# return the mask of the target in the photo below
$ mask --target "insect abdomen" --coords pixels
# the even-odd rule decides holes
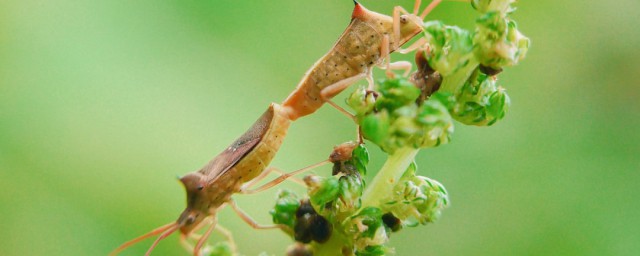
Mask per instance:
[[[254,148],[254,149],[245,156],[233,167],[228,172],[227,176],[231,179],[235,179],[235,181],[229,181],[237,183],[237,188],[244,183],[258,176],[269,164],[275,155],[282,143],[290,124],[290,120],[279,104],[272,103],[273,113],[273,118],[263,138]]]
[[[298,118],[312,113],[322,106],[327,99],[322,99],[320,94],[323,89],[344,79],[364,73],[372,66],[376,64],[380,59],[380,45],[385,32],[377,31],[390,26],[389,21],[386,20],[374,21],[382,24],[369,24],[373,21],[364,21],[354,17],[348,27],[330,51],[322,58],[312,66],[298,86],[282,104],[289,109],[291,119],[294,120]],[[330,99],[335,95],[328,95]]]

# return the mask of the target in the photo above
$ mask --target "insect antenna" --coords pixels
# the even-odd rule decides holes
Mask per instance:
[[[423,21],[427,15],[439,4],[443,1],[441,0],[434,0],[425,8],[420,16],[420,17]]]
[[[157,235],[169,230],[172,232],[176,230],[178,226],[176,222],[172,222],[172,223],[167,224],[157,228],[153,230],[146,234],[140,236],[124,243],[109,254],[109,256],[114,256],[130,246],[139,242],[149,237]],[[151,248],[155,247],[155,242],[153,247]]]
[[[163,232],[154,242],[145,254],[145,256],[149,256],[150,254],[160,241],[170,235],[177,230],[180,226],[179,227],[178,223],[173,223],[168,225],[168,229]]]

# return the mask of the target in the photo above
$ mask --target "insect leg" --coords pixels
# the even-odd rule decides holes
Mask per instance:
[[[260,192],[270,188],[279,184],[291,177],[298,174],[305,172],[323,165],[331,162],[329,160],[325,160],[320,162],[303,168],[289,173],[286,173],[267,183],[255,189],[247,190],[243,190],[239,193],[247,194],[251,194]],[[235,205],[231,203],[232,207]]]
[[[324,101],[328,101],[336,95],[345,89],[352,84],[361,79],[366,77],[368,73],[362,73],[360,74],[346,78],[335,83],[327,86],[320,91],[320,95],[321,97]]]
[[[388,35],[385,35],[382,40],[381,44],[380,53],[381,58],[384,58],[384,65],[379,67],[386,70],[385,73],[389,78],[395,78],[395,74],[391,70],[404,70],[403,76],[407,76],[410,72],[412,67],[411,63],[407,61],[401,61],[390,63],[390,41]]]
[[[326,102],[343,114],[354,121],[355,123],[356,121],[355,115],[351,114],[351,113],[340,106],[338,105],[334,102],[330,100]]]
[[[191,252],[195,251],[194,250],[194,247],[191,245],[187,239],[191,236],[191,234],[187,235],[185,234],[181,234],[180,237],[180,243],[186,251]]]
[[[200,250],[203,246],[206,241],[215,227],[217,223],[217,217],[214,217],[213,222],[203,235],[200,238],[197,242],[193,250],[193,255],[195,256],[199,256],[200,254]]]
[[[367,91],[374,91],[375,87],[375,85],[373,77],[373,68],[369,68],[367,71],[367,74],[366,79],[368,83]]]
[[[235,201],[231,198],[228,203],[240,218],[253,228],[256,229],[266,229],[283,228],[287,228],[286,226],[278,224],[274,225],[263,225],[259,224],[253,220],[250,216],[238,207]]]
[[[424,47],[428,42],[424,37],[420,38],[407,47],[402,49],[397,49],[396,52],[403,54],[405,54]]]
[[[232,233],[227,229],[218,224],[217,226],[216,224],[216,231],[217,231],[224,236],[232,250],[232,254],[235,255],[237,254],[237,246],[233,237]]]
[[[243,185],[239,193],[245,193],[248,189],[252,187],[265,178],[272,172],[282,175],[286,173],[274,167],[268,167],[268,168],[264,170],[261,174],[250,181],[244,184]],[[302,180],[291,176],[290,180],[294,182],[304,186],[305,184]],[[247,193],[245,194],[249,194],[251,193]]]
[[[304,186],[306,185],[302,179],[295,177],[291,177],[287,179],[298,184],[302,186]],[[283,171],[274,167],[273,170],[273,172],[279,174],[279,175],[283,175],[287,173]]]
[[[410,62],[406,61],[396,61],[398,62],[389,63],[387,67],[386,68],[388,73],[394,74],[390,71],[393,70],[404,70],[403,76],[405,77],[409,75],[410,71],[411,71],[412,65]]]
[[[198,234],[197,231],[204,227],[204,226],[211,225],[213,224],[215,220],[215,216],[209,216],[195,227],[190,233],[186,234],[181,234],[180,238],[180,242],[183,247],[184,248],[189,252],[193,252],[194,250],[194,246],[189,243],[188,239],[192,239],[196,241],[196,242],[201,239],[203,235]]]

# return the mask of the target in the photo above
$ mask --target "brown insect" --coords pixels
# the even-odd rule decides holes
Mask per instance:
[[[294,175],[331,161],[327,160],[300,170],[282,175],[258,188],[251,190],[250,187],[265,177],[273,168],[265,170],[279,148],[285,136],[291,121],[314,112],[333,97],[360,79],[367,78],[371,82],[371,69],[377,65],[387,69],[406,68],[405,63],[390,63],[387,56],[422,31],[421,26],[423,17],[441,1],[435,0],[418,16],[420,1],[416,1],[413,14],[408,13],[400,7],[394,7],[393,17],[371,12],[355,1],[355,6],[350,24],[331,50],[322,58],[313,65],[296,88],[281,105],[272,103],[266,112],[238,139],[201,169],[186,175],[180,179],[187,193],[187,207],[176,221],[160,227],[146,234],[125,243],[113,251],[110,255],[115,255],[126,248],[146,238],[159,235],[145,255],[149,255],[159,242],[176,231],[180,229],[181,240],[195,255],[199,255],[205,242],[216,226],[216,213],[227,205],[231,206],[240,217],[254,228],[276,228],[280,226],[262,226],[256,223],[247,215],[237,207],[231,196],[236,193],[255,193],[272,187]],[[212,220],[210,225],[192,248],[185,240],[190,237],[197,237],[194,231],[207,224],[207,220]]]

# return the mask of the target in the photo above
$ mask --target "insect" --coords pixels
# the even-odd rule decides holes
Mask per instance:
[[[209,222],[212,222],[193,247],[187,246],[195,255],[199,255],[205,242],[217,225],[216,213],[225,206],[231,206],[242,219],[254,228],[273,228],[279,226],[262,226],[256,223],[247,215],[237,207],[231,196],[236,193],[253,193],[270,188],[294,175],[328,162],[328,160],[284,175],[253,190],[249,188],[267,175],[272,168],[265,170],[281,145],[291,122],[314,112],[336,95],[358,80],[365,78],[372,84],[371,71],[374,66],[381,66],[387,69],[406,68],[406,63],[390,63],[388,56],[420,32],[423,18],[441,1],[435,0],[419,16],[420,0],[415,2],[413,14],[398,6],[394,8],[393,17],[369,11],[356,1],[350,24],[329,52],[312,66],[295,89],[281,105],[272,103],[264,114],[238,139],[201,169],[183,176],[180,180],[184,186],[187,194],[187,206],[177,220],[123,244],[109,255],[115,255],[132,245],[152,236],[158,236],[145,254],[149,255],[161,240],[179,230],[184,245],[187,238],[196,237],[194,232]],[[419,40],[415,45],[424,43]]]

